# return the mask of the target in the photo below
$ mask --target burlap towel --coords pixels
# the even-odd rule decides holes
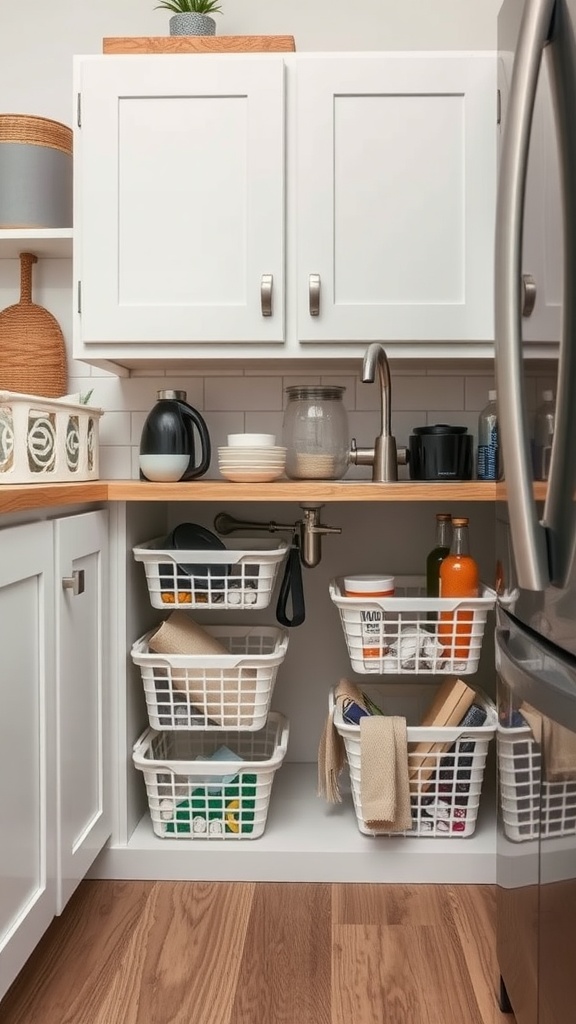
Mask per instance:
[[[344,742],[333,723],[333,711],[328,714],[320,741],[318,755],[318,795],[333,803],[342,802],[338,782],[339,777],[345,762],[345,749]],[[346,679],[341,679],[335,689],[334,696],[334,709],[341,708],[343,703],[349,698],[362,707],[366,707],[362,693],[355,684]]]
[[[366,716],[360,720],[360,766],[362,817],[368,827],[376,831],[399,832],[412,829],[410,802],[406,719],[395,716]]]

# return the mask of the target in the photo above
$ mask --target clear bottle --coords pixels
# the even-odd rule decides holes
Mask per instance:
[[[478,597],[479,592],[479,573],[477,564],[469,552],[468,518],[452,518],[453,536],[450,552],[442,561],[440,567],[440,598]],[[469,657],[472,631],[473,610],[441,611],[438,629],[438,637],[443,645],[445,657],[463,660]]]
[[[283,420],[283,442],[287,449],[286,462],[286,475],[292,479],[341,479],[348,469],[350,444],[347,415],[342,399],[345,388],[341,386],[306,386],[294,385],[286,388],[288,400]]]
[[[440,579],[439,575],[441,562],[450,553],[451,539],[451,528],[452,518],[450,514],[436,514],[436,538],[435,545],[428,554],[426,561],[426,596],[433,598],[439,596],[439,585]]]
[[[548,480],[549,474],[552,445],[555,427],[555,403],[553,390],[543,390],[542,395],[542,403],[536,410],[534,420],[533,459],[534,479],[542,481]]]
[[[499,464],[500,460],[498,419],[497,414],[497,390],[489,390],[488,395],[488,403],[480,413],[478,421],[477,479],[482,480],[499,480]]]

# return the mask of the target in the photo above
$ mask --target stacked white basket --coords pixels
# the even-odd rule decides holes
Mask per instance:
[[[143,772],[154,833],[162,838],[215,839],[254,839],[263,834],[266,823],[273,779],[286,754],[289,732],[286,717],[269,710],[278,669],[286,654],[289,637],[283,629],[267,626],[204,626],[228,651],[217,655],[166,655],[149,651],[151,632],[138,639],[132,647],[132,660],[140,669],[150,725],[133,747],[133,764]],[[269,605],[279,569],[287,554],[288,544],[259,540],[230,542],[226,550],[167,550],[158,539],[133,548],[135,560],[144,563],[151,605],[166,611],[258,610]],[[200,583],[182,567],[196,564],[210,567]]]
[[[357,673],[373,676],[408,675],[414,676],[469,675],[477,671],[488,611],[495,605],[495,593],[484,586],[480,597],[463,599],[425,598],[425,580],[420,577],[397,576],[395,582],[395,595],[390,597],[350,597],[345,595],[342,579],[332,580],[329,586],[330,597],[338,609],[352,668]],[[438,728],[417,726],[434,693],[430,687],[408,683],[399,685],[381,680],[380,686],[360,687],[386,714],[399,715],[407,719],[408,757],[413,830],[401,834],[418,837],[463,838],[472,835],[475,830],[488,748],[497,728],[497,714],[493,703],[478,689],[475,702],[487,712],[483,726]],[[360,726],[345,723],[339,710],[334,708],[332,693],[329,708],[334,711],[334,725],[344,741],[358,829],[367,835],[386,835],[369,828],[364,819],[361,795]],[[453,633],[440,644],[434,644],[435,624],[443,612],[453,616]],[[367,657],[363,642],[363,631],[368,612],[370,636],[380,654]],[[463,642],[457,633],[459,615],[466,624],[466,643],[469,648],[464,659],[458,646]],[[421,770],[422,757],[414,753],[414,743],[431,744],[425,760],[426,770]],[[402,642],[409,634],[431,639],[420,647]]]

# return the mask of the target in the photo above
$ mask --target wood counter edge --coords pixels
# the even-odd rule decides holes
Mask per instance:
[[[0,514],[43,508],[103,501],[186,501],[299,502],[408,502],[412,501],[451,502],[494,502],[505,497],[502,484],[496,485],[490,482],[444,483],[432,483],[403,481],[387,484],[374,483],[370,481],[284,481],[268,483],[235,483],[213,480],[203,480],[186,483],[154,483],[136,480],[101,480],[88,482],[43,484],[0,485]],[[545,496],[545,484],[537,484],[534,495],[538,498]]]

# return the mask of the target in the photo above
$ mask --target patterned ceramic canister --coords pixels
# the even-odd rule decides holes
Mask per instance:
[[[196,12],[184,12],[172,16],[169,21],[170,35],[175,36],[187,36],[191,35],[200,36],[208,36],[215,35],[216,29],[216,22],[208,15]]]

